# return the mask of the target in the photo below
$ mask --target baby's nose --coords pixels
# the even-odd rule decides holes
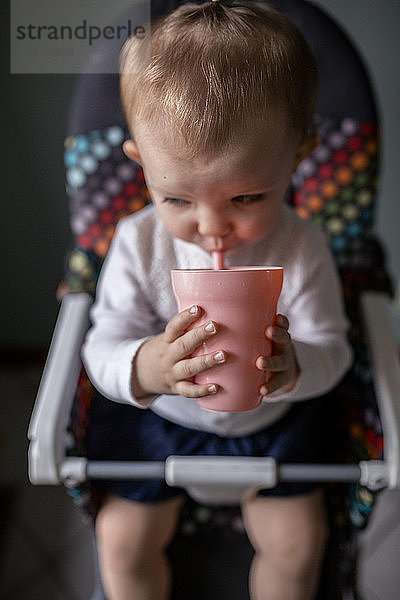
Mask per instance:
[[[230,230],[231,226],[229,222],[225,217],[225,216],[217,211],[213,211],[204,211],[199,217],[198,224],[197,228],[200,235],[207,237],[215,237],[217,238],[225,236]]]

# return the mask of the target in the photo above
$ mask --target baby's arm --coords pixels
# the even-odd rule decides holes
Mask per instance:
[[[217,333],[217,328],[214,322],[210,321],[204,325],[188,330],[202,314],[202,309],[195,305],[175,315],[170,321],[162,333],[147,340],[139,349],[133,362],[131,386],[133,394],[137,400],[151,394],[176,394],[191,398],[206,396],[217,392],[218,386],[214,384],[199,385],[192,382],[191,378],[197,374],[217,364],[225,362],[225,355],[222,350],[207,354],[196,356],[190,356],[202,343]]]

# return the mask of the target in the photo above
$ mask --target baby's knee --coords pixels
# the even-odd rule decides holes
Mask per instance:
[[[99,553],[100,561],[116,572],[126,572],[146,569],[151,564],[152,560],[163,554],[170,541],[175,529],[175,524],[180,505],[179,501],[175,500],[163,503],[150,504],[130,502],[119,498],[109,498],[99,511],[96,521],[96,536]]]
[[[124,527],[123,522],[118,522],[117,518],[106,511],[100,511],[96,520],[96,540],[99,557],[102,567],[112,572],[121,574],[134,571],[140,567],[139,563],[144,561],[144,553],[143,541],[136,536],[132,535],[132,525],[128,528]]]
[[[315,493],[309,496],[280,499],[257,498],[247,506],[246,519],[248,534],[260,559],[266,561],[281,573],[286,573],[300,577],[304,574],[315,569],[321,561],[328,536],[328,528],[321,494]]]
[[[319,568],[322,560],[326,543],[328,536],[328,528],[324,518],[316,518],[312,523],[308,522],[308,528],[301,525],[290,530],[283,528],[281,535],[277,535],[274,541],[272,553],[268,554],[270,558],[273,553],[276,565],[279,569],[300,579],[307,577],[312,573]]]

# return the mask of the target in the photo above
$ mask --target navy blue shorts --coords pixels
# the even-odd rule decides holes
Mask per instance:
[[[219,455],[263,457],[270,456],[280,463],[324,463],[332,450],[327,446],[332,437],[327,429],[333,427],[329,409],[330,402],[325,397],[297,403],[276,423],[254,434],[240,437],[224,437],[211,433],[183,427],[160,417],[149,409],[145,410],[128,405],[112,402],[99,395],[92,403],[87,438],[87,455],[90,460],[113,460],[117,461],[136,460],[148,460],[163,461],[170,455]],[[91,484],[100,491],[117,495],[134,501],[155,502],[183,494],[182,489],[170,487],[163,481],[109,481],[97,480]],[[303,494],[315,489],[316,484],[307,482],[282,482],[272,489],[259,492],[264,495],[283,496]]]

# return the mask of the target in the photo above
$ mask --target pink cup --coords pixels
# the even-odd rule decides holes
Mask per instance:
[[[194,379],[195,383],[207,384],[216,383],[220,389],[216,394],[198,399],[200,406],[209,410],[234,412],[252,410],[261,403],[260,387],[265,381],[265,372],[258,370],[255,365],[257,357],[261,355],[267,356],[271,355],[271,344],[265,336],[266,327],[273,323],[276,315],[276,309],[283,282],[283,267],[239,267],[220,270],[208,269],[176,269],[171,272],[173,289],[180,311],[194,304],[199,305],[204,311],[203,317],[194,326],[213,320],[217,325],[218,333],[197,349],[194,355],[205,354],[222,349],[227,353],[226,362],[211,368],[197,375]]]

